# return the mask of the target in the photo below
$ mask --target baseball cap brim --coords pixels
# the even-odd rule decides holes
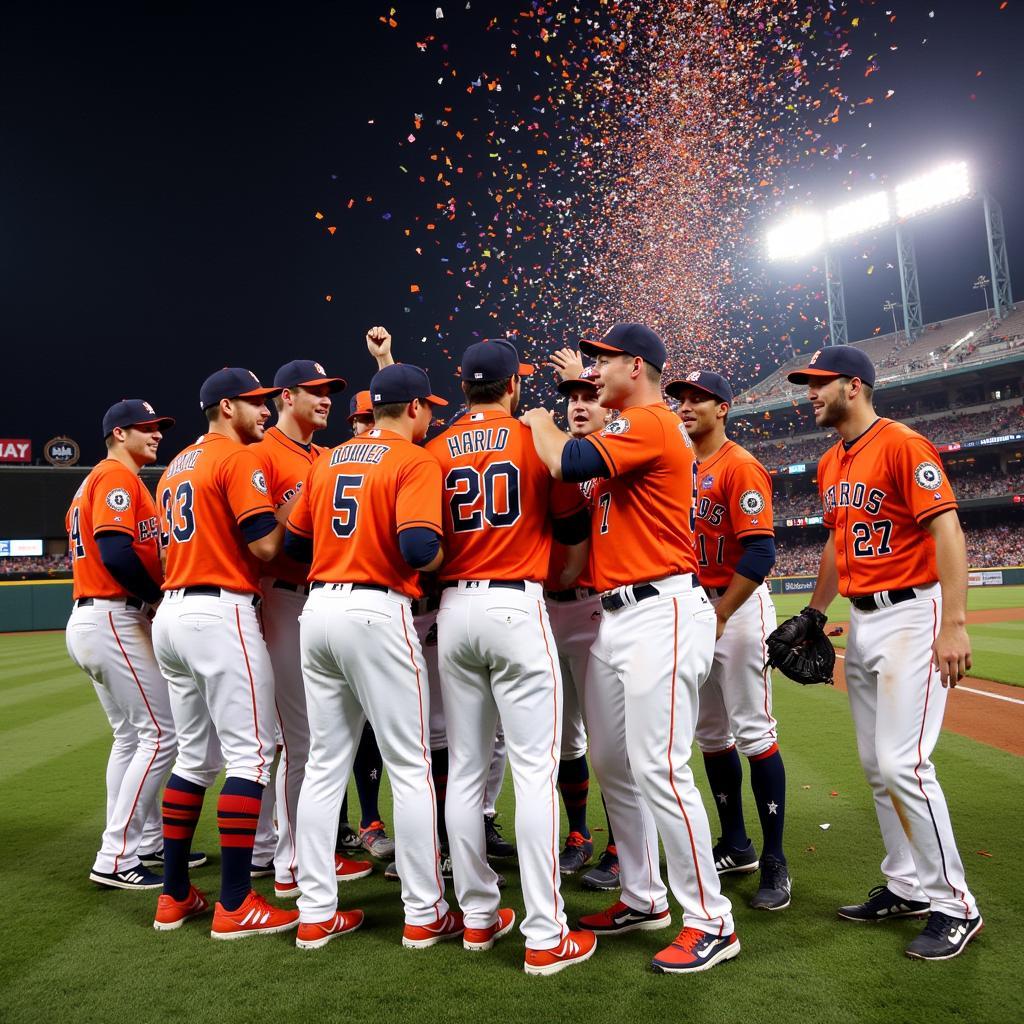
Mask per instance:
[[[729,405],[729,400],[725,398],[706,387],[698,383],[683,379],[678,379],[669,382],[665,387],[665,393],[674,399],[679,400],[680,396],[679,394],[684,388],[688,388],[696,390],[716,399],[720,402],[725,402]]]
[[[274,397],[278,395],[283,391],[283,388],[268,388],[260,387],[243,392],[231,397],[240,398]]]
[[[358,417],[373,416],[373,411],[372,406],[368,408],[358,408],[346,417],[349,423]]]
[[[323,377],[313,379],[299,382],[297,384],[288,386],[311,387],[327,384],[331,393],[337,393],[347,389],[347,382],[344,378]]]
[[[154,419],[135,422],[130,425],[137,428],[144,427],[154,427],[162,431],[170,428],[174,426],[177,420],[171,417],[158,417]]]
[[[618,355],[627,354],[625,350],[601,342],[590,340],[581,340],[579,344],[580,350],[586,354],[595,356],[606,353],[609,353]]]
[[[829,370],[821,370],[813,368],[806,368],[800,370],[794,371],[787,375],[788,381],[799,385],[807,384],[811,378],[822,379],[829,379],[838,377],[843,375],[835,371]]]
[[[563,395],[568,395],[574,390],[583,387],[588,388],[596,393],[598,389],[597,384],[593,379],[579,378],[573,378],[560,381],[556,386],[558,391]]]
[[[423,400],[434,406],[443,407],[447,407],[449,403],[442,398],[431,394],[426,396]]]

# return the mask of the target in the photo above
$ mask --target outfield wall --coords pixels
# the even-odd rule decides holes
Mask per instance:
[[[72,580],[54,580],[50,581],[0,582],[0,633],[63,629],[70,614],[72,598]],[[1024,566],[969,571],[970,586],[996,586],[1024,584]],[[812,593],[816,577],[809,576],[771,578],[769,582],[772,594]]]

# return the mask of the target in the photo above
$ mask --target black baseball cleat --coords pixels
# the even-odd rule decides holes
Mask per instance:
[[[564,876],[571,876],[583,868],[592,858],[594,845],[592,838],[585,837],[579,832],[574,831],[569,834],[564,848],[559,857],[559,871]]]
[[[141,864],[137,867],[109,873],[92,870],[89,876],[90,880],[101,887],[135,891],[162,889],[164,880],[162,876],[158,876]]]
[[[791,901],[791,880],[786,863],[770,855],[766,855],[761,860],[761,876],[759,888],[750,903],[751,908],[771,911],[782,910],[789,906]]]
[[[966,947],[969,942],[983,930],[984,924],[980,915],[970,919],[955,918],[937,911],[933,911],[920,935],[912,941],[905,951],[906,956],[913,959],[930,960],[946,960],[958,956]]]
[[[880,922],[900,918],[921,918],[928,914],[930,906],[928,902],[906,900],[895,895],[883,884],[870,889],[867,901],[860,904],[844,906],[838,909],[838,916],[843,919],[858,922]]]
[[[596,866],[582,876],[581,881],[583,888],[597,891],[611,891],[620,888],[620,865],[615,845],[611,844],[606,849]]]
[[[515,858],[517,849],[501,835],[501,826],[497,825],[493,815],[485,815],[484,820],[486,845],[488,858],[501,859]]]
[[[155,867],[164,868],[164,851],[162,847],[148,854],[140,854],[140,860],[143,865],[150,868]],[[190,869],[201,867],[207,863],[208,858],[206,853],[198,851],[190,851],[188,865]]]
[[[747,847],[740,849],[733,848],[720,839],[713,848],[713,854],[716,870],[719,875],[734,873],[750,874],[756,871],[759,866],[759,859],[752,842],[748,841]]]
[[[263,864],[258,864],[254,862],[251,867],[250,876],[253,879],[265,877],[272,877],[275,873],[275,867],[273,861]]]

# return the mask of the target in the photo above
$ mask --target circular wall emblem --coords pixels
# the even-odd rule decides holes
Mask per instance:
[[[256,489],[263,494],[266,495],[268,492],[265,476],[262,470],[257,470],[252,474],[251,482]]]
[[[748,490],[741,495],[739,501],[739,507],[744,514],[751,516],[759,514],[765,508],[765,500],[762,494],[756,490]]]
[[[940,469],[932,462],[926,461],[917,465],[914,471],[915,482],[922,488],[930,490],[935,490],[941,486],[942,480],[942,474]]]
[[[49,464],[56,466],[69,466],[77,464],[80,456],[80,449],[78,443],[66,436],[57,436],[48,441],[45,445],[43,451],[44,457]]]
[[[123,512],[130,508],[131,500],[129,493],[123,488],[115,488],[106,495],[105,501],[109,508],[117,512]]]

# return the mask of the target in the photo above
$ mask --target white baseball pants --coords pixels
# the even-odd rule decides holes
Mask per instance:
[[[575,760],[587,753],[587,734],[582,711],[586,671],[591,649],[600,625],[602,611],[599,595],[570,602],[547,601],[552,631],[556,641],[563,684],[563,720],[561,740],[561,760]]]
[[[500,904],[496,875],[487,863],[484,830],[485,792],[497,721],[500,714],[516,795],[516,838],[526,913],[521,928],[528,948],[543,950],[558,946],[568,931],[561,897],[558,865],[559,811],[556,787],[559,761],[562,691],[556,651],[540,585],[529,581],[523,590],[489,586],[487,581],[462,581],[444,591],[438,618],[439,661],[446,712],[449,747],[449,776],[446,815],[456,892],[468,927],[486,928],[494,922]]]
[[[931,902],[931,908],[955,918],[973,918],[979,911],[967,886],[963,864],[956,845],[946,801],[930,758],[940,733],[947,696],[933,661],[932,647],[941,619],[941,598],[939,584],[917,589],[918,598],[889,607],[865,612],[851,607],[850,634],[846,653],[845,672],[860,757],[872,792],[886,854],[881,866],[890,890],[903,899]]]
[[[153,621],[154,653],[168,682],[171,708],[178,736],[178,755],[172,772],[201,787],[210,788],[223,765],[227,775],[267,785],[275,753],[274,688],[272,668],[251,595],[222,589],[219,596],[189,595],[179,590],[167,592]]]
[[[436,798],[431,771],[429,739],[430,706],[426,666],[412,619],[410,600],[394,591],[352,590],[352,584],[331,584],[311,591],[300,620],[300,639],[310,734],[310,751],[298,806],[297,839],[300,919],[312,923],[331,918],[338,906],[334,858],[340,809],[365,721],[368,717],[389,775],[393,796],[397,870],[401,881],[406,924],[431,925],[447,913],[436,828]]]
[[[153,843],[153,827],[145,828],[158,806],[159,793],[178,747],[166,684],[154,657],[150,625],[143,611],[127,607],[124,600],[95,599],[92,605],[73,608],[66,630],[66,645],[72,661],[89,676],[112,729],[114,738],[106,769],[106,822],[93,870],[107,874],[139,866],[138,852],[143,840],[156,849],[161,842]]]
[[[711,671],[700,689],[696,740],[701,751],[711,753],[725,750],[735,744],[739,752],[748,757],[754,757],[770,749],[777,741],[777,724],[772,712],[771,672],[767,667],[766,638],[777,626],[776,612],[767,584],[762,584],[730,617],[721,637],[717,640]],[[721,597],[710,597],[712,605],[717,605]]]
[[[715,935],[729,935],[734,929],[730,902],[722,893],[715,867],[708,818],[688,765],[697,717],[699,687],[709,673],[714,654],[716,616],[705,593],[686,574],[654,582],[660,595],[636,602],[629,587],[618,590],[628,603],[617,611],[604,611],[588,668],[584,712],[590,731],[591,757],[604,797],[619,853],[623,902],[641,912],[656,912],[667,908],[666,894],[658,872],[658,832],[664,844],[670,888],[683,909],[684,925]]]

